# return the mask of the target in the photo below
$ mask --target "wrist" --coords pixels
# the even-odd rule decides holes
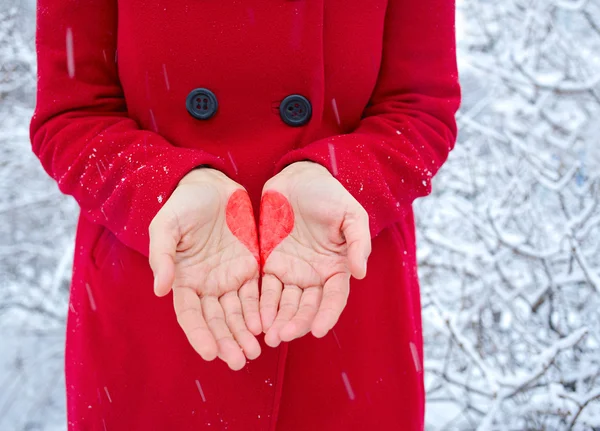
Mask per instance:
[[[316,162],[309,160],[301,160],[303,161],[298,161],[290,164],[285,167],[281,172],[282,174],[285,170],[286,173],[295,173],[307,171],[329,173],[326,167]]]
[[[236,183],[228,177],[222,172],[207,165],[199,165],[190,171],[179,181],[178,186],[186,184],[195,183],[210,183],[215,184]]]
[[[289,193],[298,186],[306,185],[309,182],[326,180],[333,177],[326,167],[318,163],[308,160],[305,160],[292,163],[286,166],[276,175],[270,178],[265,184],[263,188],[263,193],[267,190],[275,188],[282,192],[286,189]]]

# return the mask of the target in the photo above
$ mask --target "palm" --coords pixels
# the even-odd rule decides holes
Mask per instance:
[[[263,192],[260,228],[263,275],[261,305],[263,328],[268,329],[265,340],[271,346],[302,336],[312,330],[314,336],[323,336],[333,327],[346,304],[349,293],[349,280],[351,274],[358,278],[364,277],[366,258],[370,252],[370,237],[366,212],[338,181],[322,168],[313,164],[302,168],[288,168],[268,182]]]
[[[218,298],[229,292],[235,292],[248,281],[258,279],[258,263],[252,254],[232,233],[225,222],[224,218],[219,216],[221,205],[216,195],[214,204],[208,205],[199,205],[199,208],[192,208],[189,214],[191,219],[189,223],[183,220],[181,228],[183,235],[178,245],[175,260],[175,273],[174,288],[188,288],[194,290],[199,296],[210,296]]]
[[[293,230],[272,252],[264,264],[263,273],[276,275],[284,285],[293,285],[303,289],[313,286],[324,286],[327,280],[336,274],[347,272],[347,245],[341,233],[341,225],[343,221],[344,211],[339,202],[335,202],[330,199],[318,199],[324,188],[322,183],[320,187],[312,187],[312,184],[306,184],[300,189],[292,190],[291,195],[297,199],[290,199],[291,207],[295,216]]]
[[[211,360],[218,356],[229,364],[232,369],[241,369],[248,358],[254,360],[260,353],[260,347],[255,337],[261,330],[258,308],[258,279],[259,275],[257,234],[250,202],[245,190],[220,173],[211,173],[207,171],[192,175],[190,180],[181,182],[150,225],[150,261],[155,274],[155,292],[162,297],[172,288],[177,319],[192,346],[204,359]]]

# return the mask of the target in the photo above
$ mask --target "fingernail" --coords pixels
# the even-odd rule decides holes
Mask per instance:
[[[158,279],[156,276],[154,279],[154,283],[153,290],[154,288],[154,293],[157,294],[158,280]]]

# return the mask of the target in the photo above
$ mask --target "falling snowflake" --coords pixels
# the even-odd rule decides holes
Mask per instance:
[[[342,372],[341,375],[343,381],[350,400],[354,400],[355,399],[355,395],[353,390],[350,384],[347,374],[344,372]]]
[[[329,153],[332,166],[333,173],[337,178],[338,173],[337,162],[336,157],[335,150],[332,143],[328,144],[329,149]]]
[[[68,27],[66,33],[67,66],[69,77],[72,79],[75,75],[75,69],[74,50],[73,35],[71,27]]]
[[[196,385],[201,397],[203,402],[206,402],[205,394],[204,393],[200,383],[199,380],[196,379],[195,381]]]

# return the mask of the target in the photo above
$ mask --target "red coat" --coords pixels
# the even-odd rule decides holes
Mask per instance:
[[[38,99],[31,125],[32,149],[63,192],[75,197],[80,206],[67,328],[66,373],[69,430],[221,430],[242,431],[417,430],[423,427],[424,402],[422,337],[412,201],[430,193],[431,179],[446,159],[456,137],[455,115],[460,99],[455,52],[454,0],[192,0],[37,0]],[[181,178],[196,165],[210,164],[246,187],[257,210],[263,183],[288,164],[306,158],[325,165],[368,211],[374,246],[365,280],[352,280],[349,302],[334,330],[321,340],[309,335],[273,349],[262,343],[263,354],[236,373],[219,360],[205,362],[194,352],[177,324],[171,299],[154,296],[148,259],[148,225]],[[313,113],[305,124],[291,127],[281,119],[280,102],[291,93],[307,98]],[[218,107],[209,119],[197,119],[187,111],[186,98],[195,87],[213,91]]]

